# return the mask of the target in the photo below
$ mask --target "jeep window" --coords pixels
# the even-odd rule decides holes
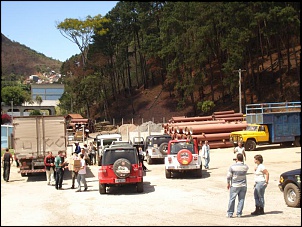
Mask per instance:
[[[191,153],[195,153],[194,150],[194,144],[186,142],[181,142],[179,143],[172,143],[171,146],[171,154],[177,154],[180,150],[185,149],[189,150]]]
[[[136,150],[132,149],[117,149],[115,150],[106,150],[106,151],[103,156],[102,161],[102,165],[113,165],[113,164],[117,159],[124,158],[130,161],[131,164],[138,164],[138,158],[136,152]]]
[[[113,141],[116,141],[116,139],[104,139],[103,141],[103,145],[106,146],[107,145],[111,145]]]

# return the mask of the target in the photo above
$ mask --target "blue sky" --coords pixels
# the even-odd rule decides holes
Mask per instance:
[[[1,33],[11,40],[20,43],[48,57],[62,61],[65,61],[72,56],[80,53],[80,51],[76,44],[64,37],[56,27],[56,22],[62,22],[65,18],[84,19],[89,15],[93,17],[99,14],[104,16],[115,7],[118,1],[1,1]]]

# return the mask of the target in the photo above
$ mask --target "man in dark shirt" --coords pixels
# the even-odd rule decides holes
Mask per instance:
[[[48,185],[53,184],[54,184],[54,171],[55,163],[54,165],[55,158],[52,154],[52,153],[53,152],[49,151],[47,156],[45,157],[44,162],[46,172],[47,182]]]
[[[81,152],[81,148],[78,141],[77,143],[76,141],[75,146],[75,151],[74,152],[79,155]]]
[[[6,148],[6,150],[2,157],[3,173],[3,179],[7,182],[9,182],[10,168],[10,167],[13,162],[13,157],[11,153],[10,153],[8,148]]]

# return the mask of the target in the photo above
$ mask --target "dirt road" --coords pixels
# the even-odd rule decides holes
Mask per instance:
[[[149,170],[144,178],[144,193],[137,193],[134,187],[121,187],[109,188],[106,194],[100,195],[98,191],[97,166],[90,166],[87,177],[89,191],[76,193],[74,189],[70,189],[71,185],[70,173],[66,171],[63,186],[65,190],[59,191],[52,186],[46,186],[46,176],[21,177],[17,172],[18,168],[12,167],[11,171],[10,182],[3,181],[1,173],[1,226],[13,225],[32,226],[59,226],[66,225],[70,226],[81,225],[159,226],[165,225],[174,226],[204,226],[208,225],[227,226],[301,226],[301,208],[291,208],[286,206],[282,194],[278,188],[279,175],[283,172],[292,169],[301,168],[301,148],[281,148],[277,146],[264,146],[255,151],[247,152],[247,163],[250,168],[248,172],[248,190],[243,211],[243,217],[230,219],[226,218],[226,213],[229,196],[229,192],[226,187],[226,175],[228,167],[233,163],[232,148],[218,149],[211,150],[210,170],[203,170],[203,175],[201,179],[185,176],[173,179],[165,179],[164,164],[146,165]],[[257,154],[262,154],[264,158],[264,163],[270,174],[270,181],[265,194],[265,215],[256,217],[249,214],[254,210],[253,187],[253,169],[254,165],[253,158]]]

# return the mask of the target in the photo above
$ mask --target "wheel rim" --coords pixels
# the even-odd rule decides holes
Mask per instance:
[[[290,202],[294,202],[295,201],[297,196],[296,195],[295,191],[291,189],[289,191],[288,189],[287,196],[287,197]]]

